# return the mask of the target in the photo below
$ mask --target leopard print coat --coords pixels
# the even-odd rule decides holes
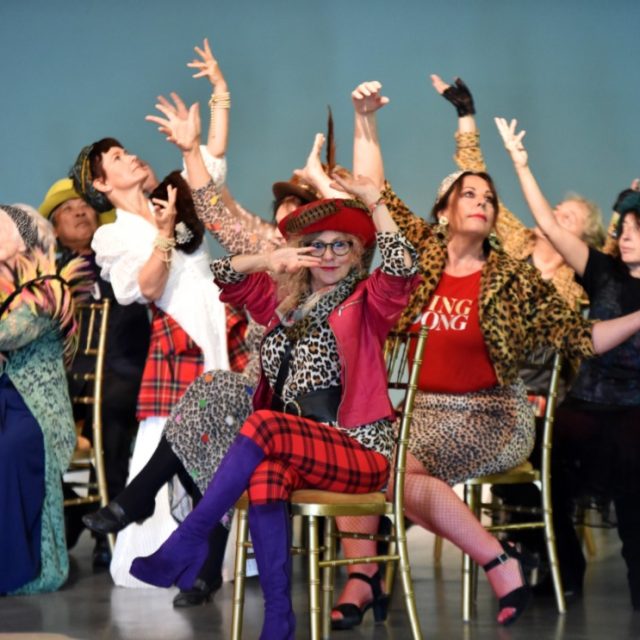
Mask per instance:
[[[541,278],[536,268],[506,254],[497,241],[489,253],[482,272],[479,306],[479,321],[485,343],[500,386],[512,384],[519,378],[519,367],[526,358],[542,347],[551,347],[561,350],[572,361],[594,355],[591,333],[592,323],[570,309],[552,285]],[[415,320],[435,290],[445,266],[447,257],[447,230],[440,225],[434,225],[415,215],[395,193],[387,183],[382,194],[392,215],[400,230],[418,252],[418,267],[423,279],[412,295],[408,305],[397,326],[397,330],[406,330]]]

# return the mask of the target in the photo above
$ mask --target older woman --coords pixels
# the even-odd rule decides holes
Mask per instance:
[[[450,487],[464,478],[506,470],[526,460],[533,444],[533,419],[518,372],[523,355],[545,345],[561,349],[573,357],[606,351],[637,329],[640,314],[593,326],[569,309],[551,285],[543,280],[533,267],[506,255],[494,233],[498,198],[490,176],[468,171],[449,175],[440,186],[432,212],[433,224],[413,215],[387,184],[381,194],[398,226],[419,252],[419,270],[425,277],[414,293],[397,327],[428,326],[430,330],[416,403],[407,464],[405,507],[408,518],[456,544],[484,568],[499,601],[498,623],[512,624],[522,612],[530,596],[517,562],[527,560],[514,546],[502,544],[487,532]],[[379,188],[384,185],[384,168],[376,131],[375,112],[389,101],[381,95],[381,84],[374,82],[361,84],[352,94],[356,113],[354,152],[354,172],[370,177]],[[350,580],[333,617],[337,628],[356,625],[375,596],[375,566],[354,567],[357,579]],[[349,556],[355,548],[368,542],[347,541],[344,552]]]
[[[1,205],[0,210],[0,487],[0,511],[3,517],[0,532],[0,594],[15,593],[27,594],[58,589],[66,580],[68,572],[68,558],[65,540],[61,475],[68,467],[75,445],[75,429],[67,386],[63,359],[73,355],[73,336],[76,325],[73,315],[73,289],[78,288],[81,260],[71,261],[60,272],[56,269],[54,252],[55,240],[50,224],[42,219],[36,211],[23,205],[9,206]]]
[[[334,198],[300,207],[278,224],[290,245],[267,254],[234,256],[214,263],[214,272],[228,302],[245,305],[255,320],[268,327],[261,349],[262,374],[254,398],[255,413],[245,422],[197,507],[162,547],[150,557],[135,560],[131,573],[144,581],[163,586],[190,582],[204,561],[208,532],[245,489],[249,489],[251,530],[265,599],[265,618],[261,638],[294,638],[295,622],[290,599],[290,526],[286,502],[293,488],[314,487],[357,493],[381,488],[387,480],[393,443],[392,408],[388,398],[381,348],[387,333],[399,316],[415,280],[409,250],[379,199],[377,190],[368,181],[341,182],[368,204]],[[361,259],[378,230],[384,266],[367,279],[362,271]],[[167,110],[166,118],[153,118],[177,141],[179,124]],[[198,160],[193,141],[181,141],[186,157]],[[288,274],[286,287],[279,290],[270,274]],[[370,373],[366,380],[356,376],[364,361]]]
[[[553,482],[554,516],[561,572],[565,589],[577,595],[581,593],[586,565],[572,522],[572,500],[582,493],[610,495],[614,501],[633,608],[640,611],[640,513],[638,506],[640,495],[640,332],[636,332],[611,352],[582,364],[566,399],[558,409],[554,431],[553,476],[560,481]],[[587,246],[584,242],[568,233],[557,221],[529,166],[528,155],[522,142],[524,132],[516,133],[516,122],[497,118],[496,123],[511,157],[526,200],[540,229],[577,274],[590,299],[590,317],[596,319],[611,318],[640,309],[640,192],[631,189],[621,192],[614,209],[618,215],[616,256],[610,256]]]

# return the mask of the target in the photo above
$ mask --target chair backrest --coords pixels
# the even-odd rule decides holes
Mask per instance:
[[[543,483],[543,490],[546,490],[551,473],[551,451],[555,418],[555,414],[558,400],[558,391],[563,361],[563,357],[561,351],[555,351],[553,357],[550,377],[545,408],[542,447],[541,472]]]
[[[69,375],[72,380],[79,383],[83,393],[71,397],[72,405],[91,406],[93,446],[90,455],[90,464],[95,467],[98,492],[91,497],[65,500],[65,505],[76,504],[89,501],[99,501],[106,505],[108,501],[103,457],[102,422],[102,401],[104,378],[104,369],[107,341],[107,332],[110,308],[110,299],[104,299],[98,302],[76,303],[76,313],[78,325],[79,344],[76,356],[82,355],[92,366],[82,366],[83,371],[74,372],[73,367]],[[87,486],[90,494],[92,483],[73,483],[73,486]]]
[[[403,391],[404,395],[401,406],[396,409],[399,421],[394,476],[393,495],[394,511],[399,514],[402,510],[404,499],[404,483],[406,468],[406,459],[415,399],[420,369],[422,364],[428,331],[428,327],[424,326],[417,332],[394,332],[390,333],[385,344],[384,354],[387,367],[388,387],[390,391]]]

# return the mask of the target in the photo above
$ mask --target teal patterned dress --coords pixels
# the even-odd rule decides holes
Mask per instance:
[[[4,383],[0,389],[0,400],[12,393],[23,401],[41,432],[30,439],[32,446],[44,451],[44,460],[39,470],[44,487],[38,498],[40,505],[30,505],[31,512],[39,507],[39,526],[19,522],[29,510],[24,506],[33,499],[31,495],[15,496],[21,489],[21,483],[6,475],[25,471],[12,464],[3,464],[0,470],[0,483],[13,489],[1,498],[3,529],[10,521],[17,524],[11,531],[40,531],[40,539],[33,541],[3,539],[0,549],[0,593],[26,594],[57,590],[67,580],[68,564],[64,527],[61,475],[67,468],[74,450],[76,436],[63,361],[73,352],[74,321],[72,290],[80,286],[82,261],[74,260],[58,273],[52,256],[39,253],[28,257],[20,256],[14,271],[0,270],[0,379]],[[39,557],[30,558],[32,571],[24,583],[16,584],[2,567],[16,566],[15,554],[30,544],[30,549],[39,549]],[[4,437],[0,434],[3,460],[18,459],[29,446],[29,440]],[[2,429],[5,435],[14,427],[5,420]],[[9,444],[19,442],[26,447],[12,451]]]

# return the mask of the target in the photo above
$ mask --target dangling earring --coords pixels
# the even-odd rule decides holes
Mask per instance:
[[[449,222],[447,217],[443,215],[444,216],[439,217],[438,222],[439,225],[443,228],[445,228],[448,224]]]
[[[497,250],[501,249],[501,242],[495,230],[494,230],[489,234],[488,239],[488,241],[490,246],[493,250]]]

